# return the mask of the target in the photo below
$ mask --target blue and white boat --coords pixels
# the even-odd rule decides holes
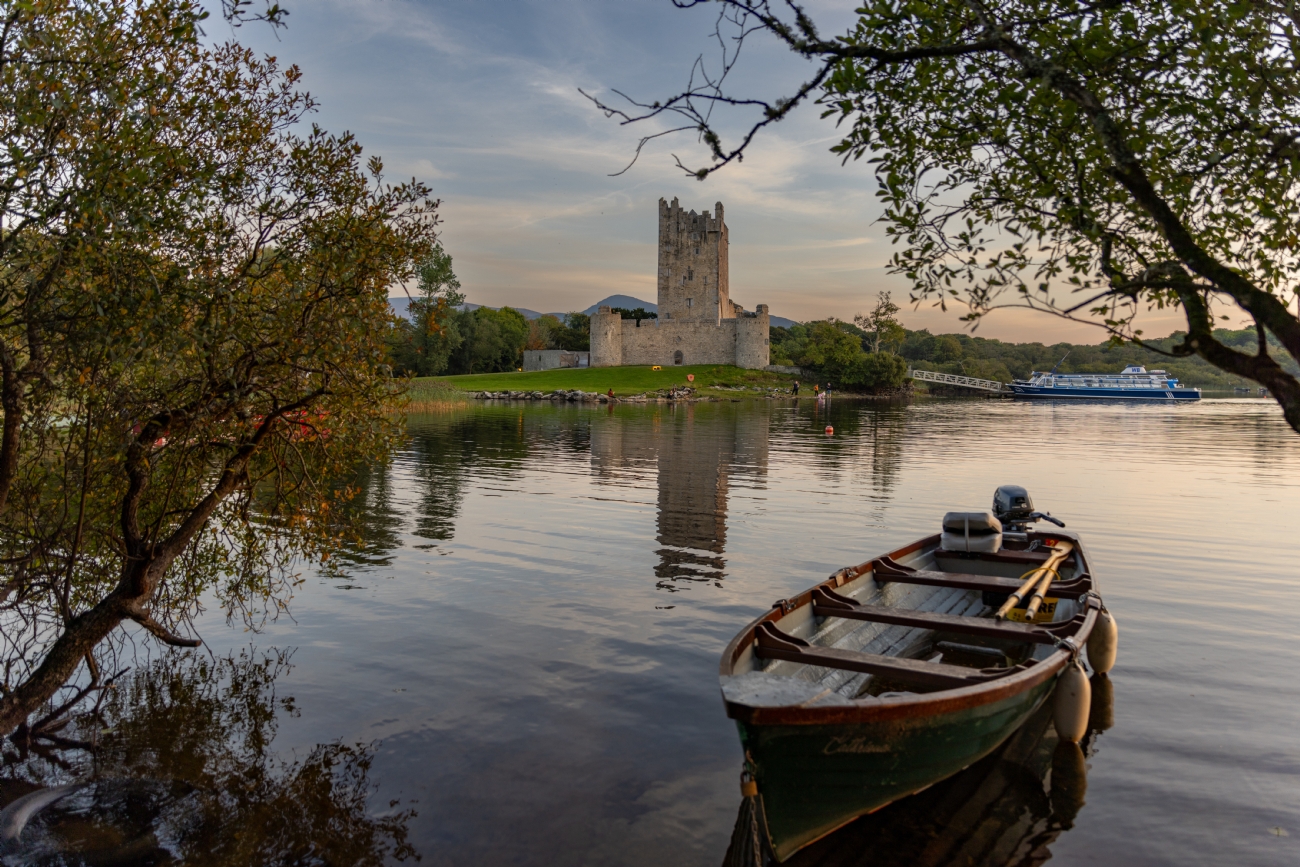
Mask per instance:
[[[1201,399],[1201,389],[1180,385],[1177,379],[1160,370],[1147,371],[1144,366],[1130,365],[1118,374],[1066,374],[1031,372],[1029,380],[1014,380],[1009,387],[1015,397],[1066,399],[1070,398],[1183,401],[1192,401]]]

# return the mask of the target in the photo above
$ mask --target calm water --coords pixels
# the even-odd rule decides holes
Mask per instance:
[[[252,637],[214,614],[202,626],[214,651],[275,653],[274,701],[253,754],[278,757],[280,780],[331,746],[362,750],[365,778],[348,820],[399,826],[425,864],[720,865],[736,817],[740,753],[735,730],[723,713],[716,680],[719,651],[735,632],[770,603],[849,565],[937,530],[943,511],[986,506],[999,483],[1024,484],[1036,502],[1084,534],[1103,594],[1121,627],[1120,657],[1113,674],[1115,724],[1093,742],[1084,801],[1071,821],[1002,841],[997,863],[1275,865],[1300,863],[1300,442],[1268,402],[1241,400],[1172,407],[951,401],[882,406],[842,401],[816,415],[813,405],[763,402],[611,408],[478,404],[459,414],[411,418],[409,444],[368,486],[369,546],[352,561],[306,577],[287,615]],[[924,820],[942,806],[945,818],[974,810],[958,786],[879,814],[824,847],[824,865],[947,863]],[[1045,783],[1036,776],[997,802],[1008,823],[1045,816]],[[144,775],[136,753],[120,750],[114,773]],[[182,775],[187,746],[166,773]]]

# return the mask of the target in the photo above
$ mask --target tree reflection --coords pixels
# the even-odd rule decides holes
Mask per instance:
[[[23,863],[84,864],[181,862],[210,865],[376,865],[419,857],[407,840],[407,823],[416,813],[390,801],[378,815],[367,810],[375,789],[369,778],[374,746],[320,743],[302,755],[284,758],[271,748],[281,716],[297,716],[292,697],[277,696],[275,681],[289,669],[288,653],[244,653],[215,661],[200,654],[170,655],[155,662],[111,691],[98,709],[79,718],[62,734],[62,755],[6,756],[6,774],[0,781],[0,804],[41,786],[77,781],[88,785],[39,815],[24,831],[21,840]]]

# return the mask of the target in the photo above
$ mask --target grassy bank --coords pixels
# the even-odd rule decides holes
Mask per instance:
[[[716,391],[719,395],[730,394],[734,396],[737,389],[761,391],[771,388],[788,389],[794,378],[786,375],[722,365],[671,366],[656,371],[645,365],[607,368],[559,369],[546,371],[479,374],[418,379],[412,381],[413,397],[417,388],[444,389],[460,392],[489,391],[539,391],[548,392],[561,389],[604,393],[612,388],[617,396],[627,396],[687,385],[705,393]],[[694,374],[695,382],[688,382],[687,374]]]

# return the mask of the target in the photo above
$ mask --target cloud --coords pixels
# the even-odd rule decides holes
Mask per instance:
[[[603,115],[578,89],[610,96],[615,88],[641,99],[663,98],[684,86],[696,57],[715,62],[711,9],[679,10],[664,2],[610,3],[593,0],[522,0],[505,4],[404,0],[315,0],[295,6],[287,29],[276,35],[245,27],[234,35],[303,68],[305,84],[323,104],[316,121],[332,131],[354,131],[369,153],[382,155],[393,177],[413,176],[430,184],[442,203],[443,239],[471,301],[548,310],[581,309],[613,291],[654,298],[657,201],[677,197],[687,209],[710,209],[720,199],[728,210],[733,298],[748,307],[767,302],[775,313],[803,320],[833,315],[845,318],[868,306],[882,288],[906,298],[908,282],[886,270],[894,249],[883,232],[874,176],[863,163],[844,165],[829,149],[839,136],[815,106],[805,106],[758,136],[744,160],[700,183],[675,166],[674,153],[689,167],[707,162],[707,150],[690,132],[651,141],[631,170],[621,175],[643,134],[669,128],[667,118],[629,127]],[[775,98],[806,77],[807,64],[770,40],[747,44],[735,82],[748,94]],[[1058,328],[1052,320],[1005,311],[990,318],[979,333],[1016,333],[1033,340]],[[960,329],[958,313],[907,311],[903,320],[949,331]],[[852,8],[817,0],[829,33],[848,23]],[[717,115],[726,140],[735,141],[751,117],[742,113]]]

